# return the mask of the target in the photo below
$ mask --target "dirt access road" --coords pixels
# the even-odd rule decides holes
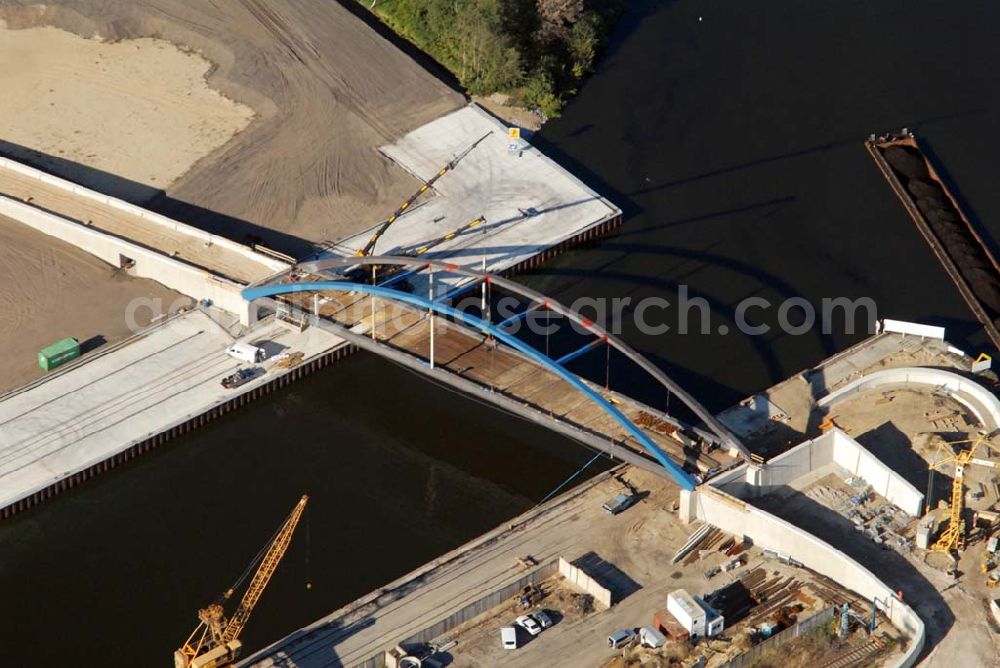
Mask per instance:
[[[165,214],[241,241],[249,234],[260,235],[266,244],[299,255],[311,249],[303,240],[316,241],[341,237],[377,223],[417,186],[417,181],[379,154],[376,148],[464,103],[464,99],[337,2],[330,0],[217,0],[211,3],[192,3],[185,0],[58,0],[43,6],[17,0],[0,0],[0,18],[15,29],[47,25],[107,41],[155,37],[195,50],[215,65],[206,77],[210,85],[230,99],[250,107],[257,114],[253,124],[204,158],[162,192],[150,187],[140,200]],[[96,141],[90,152],[100,154],[102,148]]]

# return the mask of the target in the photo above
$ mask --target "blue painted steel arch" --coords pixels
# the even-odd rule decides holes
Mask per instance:
[[[343,281],[317,281],[271,285],[266,285],[244,289],[242,295],[248,301],[291,293],[321,291],[358,292],[408,304],[449,316],[494,337],[527,356],[554,373],[581,392],[629,432],[661,465],[683,489],[692,490],[697,486],[695,480],[667,455],[640,429],[620,411],[585,384],[582,380],[548,357],[497,326],[445,304],[413,294],[379,286]]]

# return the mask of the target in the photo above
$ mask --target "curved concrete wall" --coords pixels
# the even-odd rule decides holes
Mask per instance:
[[[955,373],[938,369],[918,367],[906,367],[878,371],[868,374],[836,390],[818,401],[818,406],[830,406],[853,395],[887,385],[912,384],[925,385],[944,389],[957,401],[967,408],[990,431],[996,430],[1000,424],[1000,400],[992,393],[978,384]]]
[[[683,511],[734,535],[748,537],[759,547],[787,554],[810,569],[827,577],[868,599],[887,603],[882,610],[896,627],[905,632],[911,641],[906,653],[893,665],[903,668],[913,666],[925,643],[925,625],[913,609],[898,599],[895,593],[866,568],[842,552],[804,530],[782,519],[717,489],[703,484],[694,492],[681,492],[681,506]]]

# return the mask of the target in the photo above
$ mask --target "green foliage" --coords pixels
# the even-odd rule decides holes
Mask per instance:
[[[622,12],[625,0],[376,0],[372,8],[371,0],[359,0],[394,30],[447,67],[472,94],[487,95],[497,92],[512,94],[516,102],[539,109],[547,116],[557,116],[568,98],[574,94],[580,82],[591,70],[601,47]]]
[[[571,59],[571,64],[573,76],[578,79],[582,77],[590,71],[602,39],[600,19],[596,14],[592,13],[583,16],[570,30],[567,45]]]

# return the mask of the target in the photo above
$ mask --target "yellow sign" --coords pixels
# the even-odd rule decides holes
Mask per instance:
[[[511,127],[508,129],[509,139],[520,139],[520,127]]]

